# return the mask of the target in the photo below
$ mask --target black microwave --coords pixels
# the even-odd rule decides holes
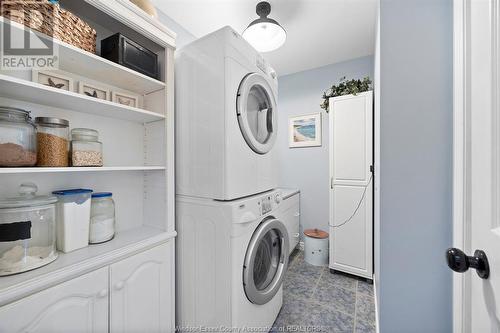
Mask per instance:
[[[159,74],[158,55],[137,43],[119,33],[117,33],[101,41],[101,56],[109,60],[141,73],[148,76],[156,79],[160,79]]]

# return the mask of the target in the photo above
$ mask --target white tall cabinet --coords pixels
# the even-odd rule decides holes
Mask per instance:
[[[71,76],[75,81],[89,82],[109,90],[126,92],[139,96],[139,106],[129,106],[80,94],[76,91],[65,91],[32,82],[31,71],[0,71],[0,105],[30,110],[33,116],[59,117],[69,120],[71,128],[86,127],[98,130],[103,147],[104,167],[28,168],[0,168],[1,196],[15,196],[19,185],[26,181],[37,183],[41,195],[58,189],[81,188],[112,192],[116,207],[116,235],[111,241],[63,254],[53,263],[29,272],[0,278],[0,332],[173,332],[175,320],[175,281],[174,260],[175,256],[174,111],[174,65],[175,33],[143,12],[128,0],[60,0],[61,6],[81,17],[96,29],[98,50],[101,39],[119,32],[158,54],[161,75],[159,79],[154,79],[60,41],[55,41],[59,54],[59,71]]]
[[[331,98],[329,102],[330,108],[330,184],[330,258],[329,265],[331,269],[344,272],[372,280],[373,268],[373,181],[371,167],[373,163],[373,95],[372,90],[364,93]]]

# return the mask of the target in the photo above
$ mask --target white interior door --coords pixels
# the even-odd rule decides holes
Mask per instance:
[[[373,270],[372,259],[373,244],[372,181],[372,174],[370,168],[372,164],[373,144],[372,130],[373,126],[373,95],[371,91],[354,96],[350,95],[330,99],[330,165],[331,169],[330,212],[330,268],[371,279]]]
[[[454,235],[454,243],[453,256],[448,249],[448,264],[455,270],[464,274],[454,274],[454,332],[500,332],[500,126],[499,58],[500,34],[499,2],[495,0],[457,0],[455,4],[455,111],[455,143]],[[478,257],[476,250],[482,250],[487,257],[487,261]],[[490,266],[488,275],[486,266]]]

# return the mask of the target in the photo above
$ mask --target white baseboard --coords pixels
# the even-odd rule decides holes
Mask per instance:
[[[377,284],[375,278],[375,274],[373,277],[374,299],[375,309],[375,317],[376,333],[380,333],[379,320],[378,302],[377,299],[378,301],[377,293],[378,295],[377,288]]]

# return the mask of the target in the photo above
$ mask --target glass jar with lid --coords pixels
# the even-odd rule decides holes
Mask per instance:
[[[0,201],[0,276],[10,275],[34,269],[45,265],[57,259],[56,242],[55,204],[58,198],[52,196],[35,195],[38,189],[34,183],[22,183],[19,189],[20,196],[6,199]]]
[[[36,128],[30,116],[30,112],[25,110],[10,107],[0,106],[0,167],[26,167],[33,166],[37,163],[36,144]]]
[[[93,193],[91,201],[90,226],[90,232],[89,243],[94,244],[105,242],[110,240],[114,237],[115,231],[115,205],[110,192],[100,192],[98,193]]]
[[[103,165],[102,143],[98,141],[99,132],[95,130],[86,128],[75,128],[71,130],[71,156],[72,166],[77,166],[81,167],[90,166],[98,167]]]
[[[64,119],[49,117],[37,117],[35,121],[37,125],[37,144],[38,148],[37,159],[37,166],[44,167],[67,167],[69,164],[69,121]]]

